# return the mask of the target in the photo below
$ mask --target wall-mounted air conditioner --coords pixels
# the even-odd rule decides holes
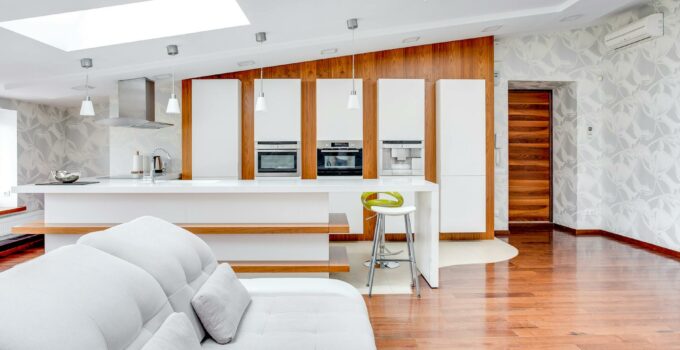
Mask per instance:
[[[628,25],[605,36],[605,45],[613,50],[621,49],[642,41],[662,36],[664,31],[663,28],[664,26],[663,13],[656,13]]]

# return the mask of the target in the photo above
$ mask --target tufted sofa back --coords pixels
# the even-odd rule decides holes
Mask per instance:
[[[183,312],[188,316],[192,323],[199,339],[204,339],[205,331],[193,309],[190,302],[193,296],[217,267],[217,261],[208,245],[195,235],[177,226],[157,218],[146,216],[111,228],[104,231],[96,232],[84,236],[79,239],[78,245],[90,246],[124,260],[141,268],[154,277],[161,286],[173,309],[177,312]]]
[[[45,255],[11,269],[0,274],[0,349],[23,350],[90,350],[97,349],[120,350],[139,350],[158,329],[164,320],[173,312],[165,294],[156,280],[142,269],[104,252],[84,245],[70,245],[55,250]]]

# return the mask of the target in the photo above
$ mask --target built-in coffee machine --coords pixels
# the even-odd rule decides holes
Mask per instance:
[[[379,175],[384,176],[424,176],[424,152],[423,141],[397,140],[385,140],[380,142],[379,161]]]

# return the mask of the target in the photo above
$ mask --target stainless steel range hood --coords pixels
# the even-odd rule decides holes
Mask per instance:
[[[158,129],[174,125],[167,123],[155,121],[155,83],[147,78],[135,78],[137,79],[122,80],[118,82],[118,117],[114,117],[98,120],[98,124],[116,127],[125,127],[151,129]]]

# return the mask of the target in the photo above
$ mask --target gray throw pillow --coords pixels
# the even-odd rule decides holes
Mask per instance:
[[[193,327],[187,316],[183,313],[173,313],[166,319],[158,330],[146,344],[142,348],[142,350],[201,350],[201,346]]]
[[[249,293],[240,281],[232,269],[229,264],[224,263],[219,265],[195,295],[191,301],[191,303],[207,333],[219,344],[226,344],[232,341],[236,334],[238,326],[245,311],[251,300]]]

